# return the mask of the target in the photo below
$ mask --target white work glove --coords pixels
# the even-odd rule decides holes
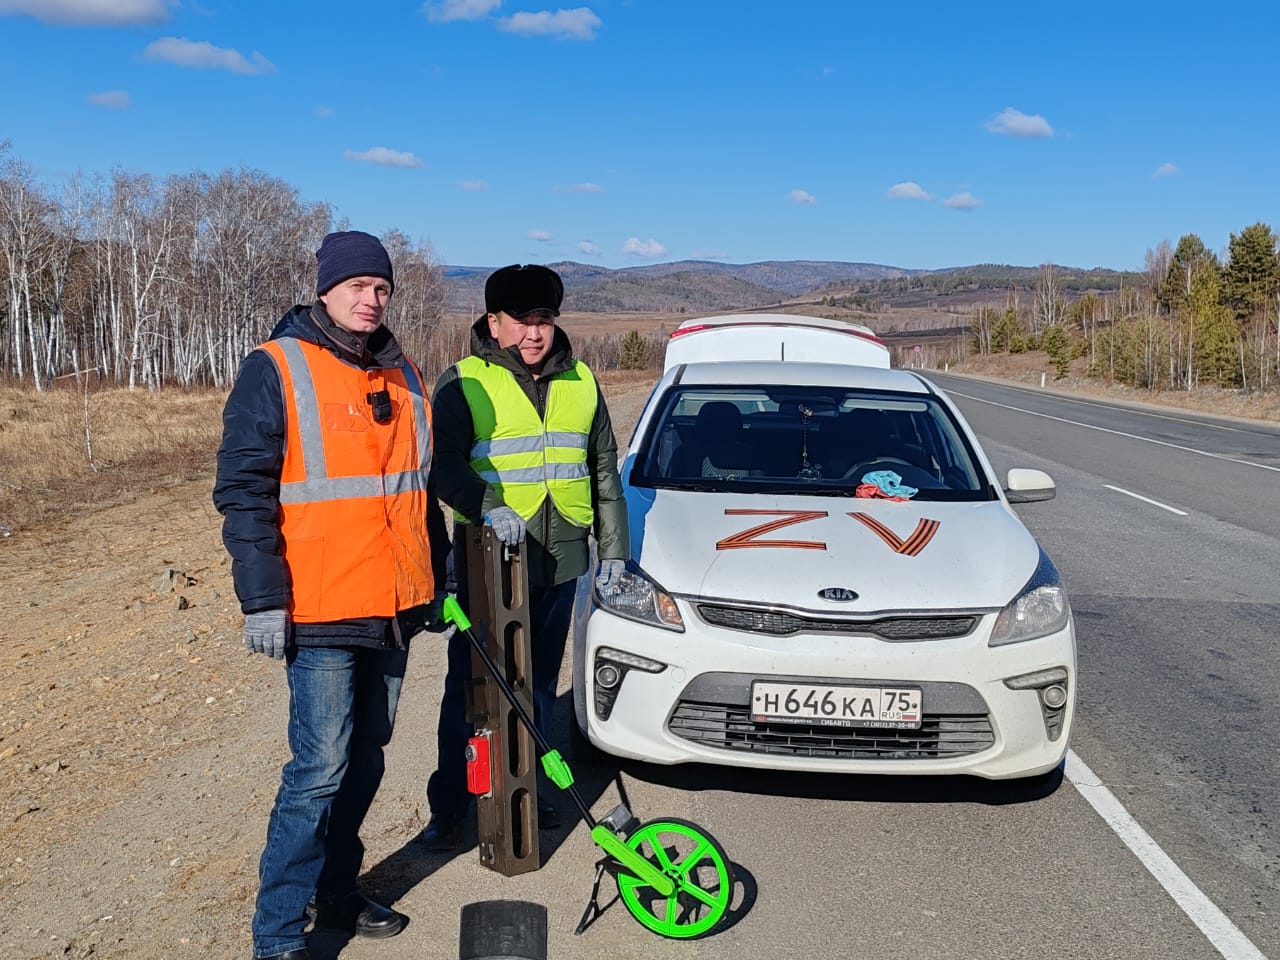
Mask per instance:
[[[618,559],[601,559],[595,579],[595,586],[598,593],[606,593],[620,586],[621,580],[625,572],[625,561]]]
[[[499,506],[483,516],[484,523],[492,528],[494,533],[505,546],[515,546],[523,539],[525,534],[526,522],[518,513],[508,506]]]
[[[288,636],[290,617],[284,609],[272,609],[246,614],[244,628],[244,643],[249,652],[266,654],[274,659],[284,659]]]

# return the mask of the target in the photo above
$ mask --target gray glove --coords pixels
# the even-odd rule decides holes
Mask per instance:
[[[247,649],[254,653],[263,653],[275,659],[284,659],[289,630],[289,615],[284,609],[273,609],[247,614],[245,618],[244,631],[244,642]]]
[[[598,593],[606,593],[620,586],[621,580],[625,572],[625,561],[618,559],[601,559],[595,579],[595,586]]]
[[[437,593],[434,599],[427,604],[423,616],[424,628],[427,632],[438,633],[444,632],[450,626],[442,620],[442,611],[445,593]]]
[[[515,546],[523,539],[525,534],[526,522],[518,513],[508,506],[499,506],[483,516],[484,523],[492,528],[494,533],[505,546]]]

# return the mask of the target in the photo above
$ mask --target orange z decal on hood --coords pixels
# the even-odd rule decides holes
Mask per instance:
[[[865,513],[852,512],[848,515],[861,522],[879,536],[895,553],[913,557],[918,555],[930,541],[940,525],[939,521],[926,518],[921,518],[912,534],[905,540],[900,539],[896,534],[883,524]]]
[[[716,550],[764,547],[826,550],[826,542],[793,540],[760,540],[756,538],[784,527],[829,516],[826,511],[794,510],[726,509],[725,516],[770,516],[782,518],[757,525],[716,542]]]

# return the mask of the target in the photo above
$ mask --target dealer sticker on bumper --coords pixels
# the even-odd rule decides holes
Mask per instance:
[[[752,684],[752,714],[756,722],[820,724],[833,726],[906,729],[920,728],[922,707],[921,690],[912,688],[835,686],[782,683],[758,681]]]

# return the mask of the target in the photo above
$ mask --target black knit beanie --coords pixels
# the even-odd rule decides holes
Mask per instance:
[[[389,255],[377,237],[361,231],[332,232],[326,236],[316,254],[318,268],[317,277],[317,295],[323,294],[342,281],[358,276],[373,276],[386,279],[394,287],[393,271]]]

